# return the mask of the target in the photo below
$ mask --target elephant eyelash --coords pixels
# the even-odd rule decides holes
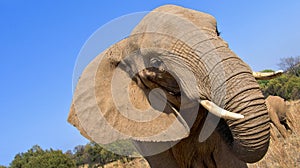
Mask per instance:
[[[220,30],[219,32],[217,27],[216,26],[216,32],[217,36],[220,36],[221,34]]]

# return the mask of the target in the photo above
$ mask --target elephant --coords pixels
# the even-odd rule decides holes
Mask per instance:
[[[79,80],[74,93],[68,121],[80,130],[81,134],[89,139],[101,144],[109,144],[119,140],[129,140],[133,141],[137,149],[145,158],[151,167],[247,167],[247,163],[253,163],[258,161],[264,156],[268,149],[270,137],[269,117],[264,97],[261,92],[255,76],[250,67],[230,49],[227,43],[221,37],[217,30],[217,24],[215,19],[212,15],[174,5],[165,5],[155,9],[145,16],[133,30],[130,36],[118,42],[97,56],[84,70]]]
[[[279,131],[281,135],[285,138],[287,137],[287,130],[291,130],[287,123],[287,115],[286,115],[290,108],[287,104],[284,99],[278,96],[273,96],[271,95],[266,98],[266,103],[271,121],[276,127]]]

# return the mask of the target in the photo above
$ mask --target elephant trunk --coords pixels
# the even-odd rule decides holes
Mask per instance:
[[[234,120],[228,120],[226,121],[232,133],[232,138],[229,147],[236,156],[242,160],[249,163],[255,162],[261,159],[265,154],[268,148],[269,142],[269,119],[266,105],[265,104],[264,98],[255,79],[252,75],[251,69],[231,51],[227,48],[223,48],[222,52],[218,52],[223,58],[220,63],[213,68],[224,71],[216,74],[223,74],[223,82],[216,82],[212,84],[211,99],[226,110],[243,115],[244,115],[244,119]]]
[[[269,143],[269,123],[268,115],[265,108],[262,100],[256,99],[258,100],[251,100],[255,105],[248,107],[238,113],[245,115],[244,119],[237,121],[228,121],[228,124],[232,133],[234,140],[231,146],[232,150],[240,159],[245,161],[249,163],[257,162],[259,160],[264,156],[267,151]],[[250,113],[251,111],[255,111],[255,113]]]

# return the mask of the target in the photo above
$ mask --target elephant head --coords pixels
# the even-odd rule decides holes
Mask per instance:
[[[267,151],[269,143],[269,120],[268,113],[263,96],[249,66],[230,50],[227,43],[221,39],[218,32],[215,18],[208,14],[172,5],[167,5],[158,8],[148,14],[135,28],[129,37],[117,43],[95,58],[86,68],[82,74],[75,91],[69,118],[69,122],[76,126],[84,136],[97,142],[105,144],[122,139],[130,139],[143,142],[163,142],[178,141],[200,135],[201,130],[205,125],[205,120],[211,113],[222,118],[211,130],[219,134],[222,140],[226,143],[228,148],[236,157],[245,162],[255,162],[261,159]],[[200,139],[195,139],[198,144]]]

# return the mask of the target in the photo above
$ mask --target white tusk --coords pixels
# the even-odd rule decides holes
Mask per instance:
[[[254,75],[255,79],[260,80],[268,80],[279,76],[283,74],[283,70],[279,70],[275,72],[253,72],[253,77]]]
[[[207,100],[201,100],[199,101],[201,105],[211,113],[221,118],[235,120],[244,118],[244,116],[240,114],[236,113],[230,112],[218,106],[212,102]]]

